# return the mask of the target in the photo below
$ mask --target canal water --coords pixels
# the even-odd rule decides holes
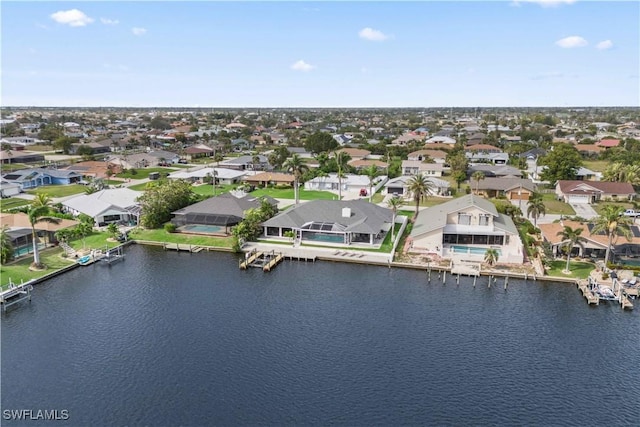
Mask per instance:
[[[589,307],[573,285],[511,280],[506,293],[500,280],[489,289],[483,277],[475,288],[464,278],[459,285],[449,276],[444,286],[435,273],[430,284],[424,271],[323,262],[284,262],[269,274],[256,269],[239,271],[237,255],[222,253],[178,253],[150,247],[132,246],[126,249],[126,260],[117,264],[82,267],[35,287],[33,302],[13,306],[1,317],[3,425],[21,425],[6,418],[4,410],[68,410],[69,419],[54,425],[201,426],[370,425],[640,425],[640,307],[625,313],[615,304]]]

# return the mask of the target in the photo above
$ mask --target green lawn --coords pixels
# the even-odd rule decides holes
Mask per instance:
[[[261,196],[268,196],[280,199],[294,199],[294,192],[293,188],[289,189],[261,188],[253,191],[249,194],[256,197]],[[299,194],[300,200],[332,200],[337,199],[338,195],[327,191],[305,190],[301,188]]]
[[[154,172],[158,172],[161,174],[165,174],[179,170],[176,168],[170,168],[158,167],[154,168],[145,168],[135,169],[136,173],[132,174],[130,169],[125,172],[114,175],[119,178],[132,179],[144,179],[148,178],[149,174]]]
[[[570,268],[571,274],[564,274],[563,271],[566,266],[566,260],[557,260],[552,262],[551,269],[546,272],[547,275],[552,276],[562,277],[577,278],[584,279],[588,277],[591,271],[595,269],[595,265],[591,263],[574,261],[570,261]]]
[[[111,236],[106,232],[94,232],[90,235],[86,236],[84,244],[82,238],[77,238],[68,242],[69,246],[70,246],[77,251],[83,250],[100,249],[104,249],[107,245],[109,249],[119,245],[119,242],[108,242],[107,239]]]
[[[74,260],[66,259],[61,256],[64,251],[60,248],[51,248],[40,252],[41,261],[49,268],[44,271],[30,271],[28,268],[33,261],[33,256],[28,256],[14,263],[0,266],[0,284],[4,287],[8,284],[10,278],[14,283],[19,284],[23,281],[27,281],[31,279],[38,278],[74,263]]]
[[[28,165],[23,163],[10,163],[8,164],[2,164],[2,172],[9,172],[17,170],[30,168],[31,166]]]
[[[584,162],[583,160],[584,167],[593,171],[598,172],[604,172],[610,163],[609,161],[603,160],[585,160]]]
[[[19,198],[10,198],[8,199],[0,199],[0,210],[4,212],[17,207],[24,206],[30,204],[30,201],[28,200],[23,199]]]
[[[138,240],[145,240],[158,242],[175,243],[218,247],[231,248],[233,241],[232,237],[210,237],[198,235],[192,235],[177,233],[169,233],[162,229],[145,230],[143,229],[137,229],[131,231],[129,235],[131,239]]]
[[[46,194],[52,198],[64,197],[77,194],[83,193],[87,187],[82,185],[76,184],[69,185],[51,185],[47,186],[39,187],[35,189],[27,190],[26,193],[36,195],[34,194],[42,193]]]
[[[135,191],[142,191],[146,190],[146,185],[147,187],[148,182],[144,182],[142,183],[141,183],[133,185],[126,187],[128,188]]]
[[[543,193],[543,201],[545,205],[546,209],[546,214],[575,215],[575,212],[572,207],[568,204],[563,202],[556,199],[556,195],[553,193]],[[525,202],[523,202],[523,213],[527,213],[526,212],[527,207]]]

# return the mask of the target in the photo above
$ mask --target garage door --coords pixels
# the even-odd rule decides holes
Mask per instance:
[[[571,205],[573,203],[578,204],[588,204],[590,200],[590,196],[588,195],[570,195],[568,200]]]

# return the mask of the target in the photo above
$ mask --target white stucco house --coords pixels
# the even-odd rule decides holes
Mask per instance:
[[[419,213],[410,235],[411,243],[410,252],[431,254],[450,259],[459,259],[482,262],[487,248],[497,249],[499,255],[498,263],[522,264],[524,259],[524,248],[513,220],[508,216],[497,212],[495,205],[491,202],[481,197],[470,194],[424,210]]]

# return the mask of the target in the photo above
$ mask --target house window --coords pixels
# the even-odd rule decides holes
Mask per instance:
[[[489,215],[487,214],[483,214],[479,215],[479,225],[482,226],[488,226],[489,224]]]
[[[458,216],[458,224],[461,225],[470,225],[471,223],[471,215],[462,213],[459,213]]]

